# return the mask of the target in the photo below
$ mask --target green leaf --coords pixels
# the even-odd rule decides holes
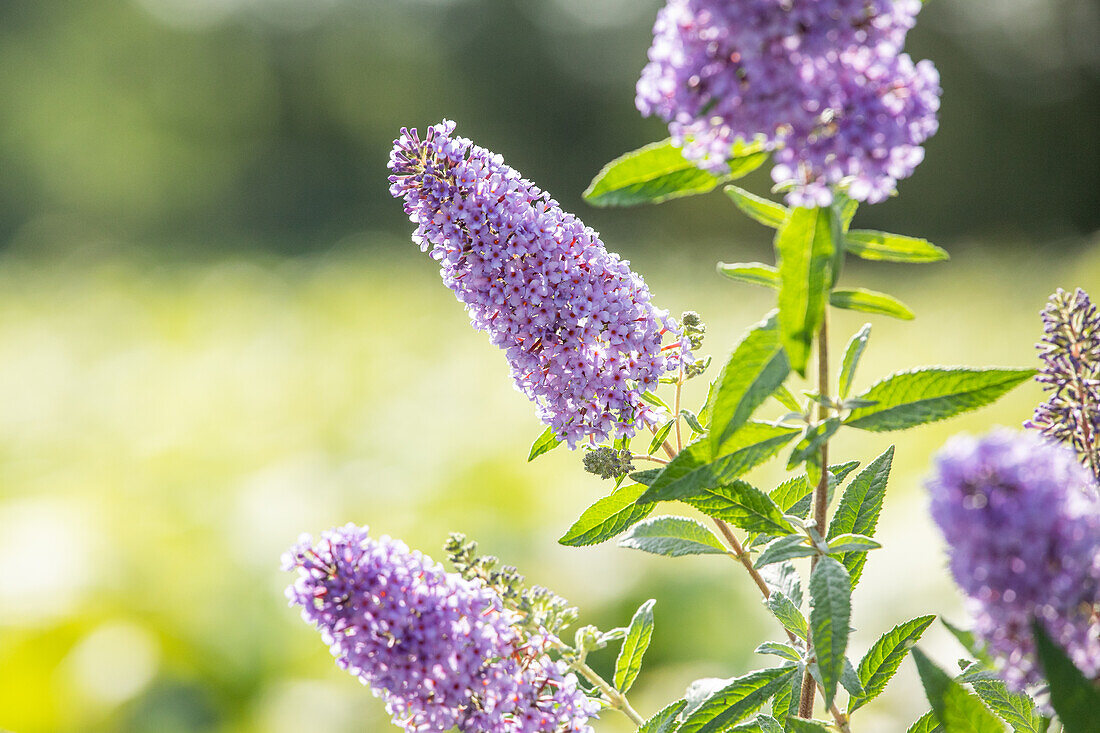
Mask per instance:
[[[807,538],[800,534],[791,534],[772,541],[764,550],[754,564],[755,568],[759,569],[771,564],[801,557],[807,557],[817,554],[817,549],[807,544]]]
[[[721,176],[716,176],[699,168],[684,158],[679,148],[674,147],[670,139],[650,144],[621,156],[607,164],[593,180],[583,195],[587,202],[599,207],[658,203],[675,198],[709,192],[723,182],[745,175],[766,161],[767,153],[753,152],[732,159],[729,172]]]
[[[688,409],[682,409],[680,415],[696,435],[703,433],[705,429],[699,421],[698,417]]]
[[[1050,638],[1038,622],[1032,622],[1032,629],[1037,653],[1044,675],[1050,686],[1050,702],[1064,727],[1065,733],[1095,733],[1100,706],[1100,689],[1087,679],[1067,656]]]
[[[648,449],[648,453],[652,455],[656,453],[667,438],[673,426],[675,421],[669,421],[655,433]]]
[[[773,655],[790,661],[797,662],[801,662],[801,657],[796,649],[792,646],[788,644],[779,642],[766,642],[759,645],[753,652],[764,655]]]
[[[705,702],[708,698],[731,683],[734,678],[701,678],[693,681],[686,690],[684,698],[687,704],[679,717],[682,719],[686,719]]]
[[[858,208],[859,202],[841,193],[837,193],[838,210],[837,215],[842,227],[842,231],[847,232],[851,222]]]
[[[858,673],[846,656],[840,678],[840,683],[849,694],[851,698],[856,698],[866,696],[866,692]]]
[[[844,353],[839,380],[839,395],[842,399],[847,397],[850,393],[851,383],[860,359],[865,349],[869,339],[872,324],[867,323],[849,340]]]
[[[840,560],[847,554],[865,553],[874,549],[878,549],[882,547],[880,543],[865,535],[848,533],[835,536],[828,544],[831,555],[841,555]]]
[[[696,494],[703,490],[730,482],[771,458],[798,433],[797,429],[780,427],[764,423],[749,422],[719,450],[720,458],[713,458],[709,436],[704,435],[687,446],[662,469],[639,501],[648,502],[679,499]]]
[[[807,427],[802,438],[795,446],[788,461],[787,469],[791,470],[812,457],[819,451],[821,445],[830,439],[840,427],[842,422],[837,418],[829,418],[823,422],[816,425]]]
[[[782,562],[769,565],[762,569],[760,573],[771,592],[779,591],[790,599],[796,607],[800,607],[803,601],[803,595],[801,585],[801,577],[792,562]]]
[[[760,714],[751,720],[745,723],[740,724],[731,729],[731,732],[752,733],[785,733],[783,726],[773,717],[764,714]]]
[[[859,467],[860,462],[856,460],[852,460],[844,463],[845,464],[831,465],[828,470],[834,477],[837,483],[843,482],[850,473]]]
[[[684,721],[676,733],[720,733],[749,716],[785,685],[797,669],[792,666],[755,671],[734,679],[725,687],[713,694]]]
[[[846,425],[876,432],[906,429],[944,419],[990,404],[1014,387],[1031,378],[1035,373],[1035,369],[1006,368],[932,367],[909,371],[898,372],[877,383],[858,398],[876,402],[874,405],[853,410],[845,420]]]
[[[782,205],[755,195],[736,186],[730,185],[724,188],[725,193],[729,196],[740,210],[756,221],[767,226],[777,229],[782,226],[788,215],[788,210]]]
[[[615,688],[624,693],[629,690],[640,672],[643,656],[649,645],[654,627],[654,618],[653,609],[656,599],[650,599],[641,605],[635,613],[629,625],[619,654],[616,660],[613,681]]]
[[[591,505],[558,541],[562,545],[578,547],[596,544],[616,536],[650,514],[655,504],[637,504],[637,499],[645,492],[647,487],[641,484],[632,484],[618,489]]]
[[[879,292],[866,289],[853,289],[849,290],[834,290],[829,296],[830,305],[838,308],[888,316],[904,320],[912,320],[914,316],[913,312],[903,303],[889,295]]]
[[[548,452],[562,443],[555,437],[553,428],[547,427],[545,431],[536,439],[532,445],[527,462],[530,462],[541,455]]]
[[[826,723],[814,720],[809,720],[793,716],[789,716],[786,721],[786,729],[788,733],[829,733],[830,729]]]
[[[847,571],[841,563],[830,557],[821,557],[812,573],[809,584],[811,604],[810,622],[811,634],[820,672],[826,707],[832,703],[844,663],[849,634],[851,607],[851,580]]]
[[[895,448],[891,446],[861,471],[846,488],[831,522],[826,537],[829,541],[843,534],[856,534],[873,537],[882,508]],[[853,587],[858,583],[866,558],[865,553],[851,553],[842,557],[841,561],[852,577]]]
[[[692,554],[726,554],[727,551],[713,534],[699,522],[688,518],[672,516],[659,516],[644,520],[634,525],[625,537],[618,542],[620,546],[640,550],[654,554],[675,557]]]
[[[971,631],[963,629],[946,620],[941,618],[941,623],[960,643],[974,659],[978,660],[985,669],[992,669],[994,665],[993,658],[987,654],[982,646]]]
[[[808,624],[802,612],[795,606],[794,602],[783,593],[778,591],[773,591],[765,602],[767,608],[783,626],[787,630],[799,638],[806,640],[808,632]]]
[[[779,339],[776,317],[774,313],[752,328],[735,348],[714,385],[712,397],[708,402],[711,427],[711,446],[717,456],[720,445],[747,423],[752,414],[786,379],[791,369]]]
[[[858,666],[859,678],[866,692],[864,696],[854,696],[848,706],[849,714],[879,696],[904,660],[910,649],[920,638],[936,616],[927,615],[899,624],[880,638],[863,657]]]
[[[796,715],[799,708],[802,678],[804,673],[804,665],[799,665],[789,684],[780,689],[773,698],[771,708],[773,716],[785,721],[789,715]]]
[[[810,347],[824,316],[826,299],[833,280],[833,261],[836,248],[835,235],[836,223],[831,208],[794,208],[776,235],[775,242],[781,286],[778,298],[779,309],[778,320],[781,341],[786,351],[792,369],[804,376]]]
[[[706,489],[690,497],[685,497],[683,501],[710,517],[729,522],[742,529],[752,532],[764,532],[774,535],[788,535],[795,531],[784,518],[778,506],[765,494],[751,485],[739,480],[718,487]]]
[[[663,470],[663,468],[655,468],[630,473],[629,477],[635,481],[644,485],[649,486],[659,477]]]
[[[687,702],[682,699],[674,702],[664,708],[648,720],[638,729],[637,733],[672,733],[678,722],[677,718],[686,706]]]
[[[792,393],[785,386],[781,385],[772,396],[784,406],[793,413],[800,413],[802,409]]]
[[[779,288],[778,270],[772,266],[758,262],[744,263],[728,263],[720,262],[716,265],[718,273],[734,281],[775,289]]]
[[[929,711],[922,716],[908,729],[906,733],[944,733],[936,717],[934,711]]]
[[[641,394],[642,400],[650,404],[663,409],[670,413],[673,412],[672,408],[662,399],[651,391],[647,391]]]
[[[845,249],[862,259],[910,263],[925,263],[950,259],[947,252],[923,239],[869,230],[851,230],[845,235]]]
[[[1004,727],[996,717],[985,707],[979,699],[945,673],[916,647],[912,652],[927,696],[944,733],[1004,733]]]
[[[1014,733],[1045,733],[1047,723],[1037,710],[1031,697],[1025,693],[1016,693],[1009,690],[1002,680],[975,680],[971,684],[982,701],[1012,727]]]
[[[785,480],[768,494],[783,512],[793,514],[799,514],[795,509],[796,505],[808,496],[812,494],[813,490],[804,474]]]

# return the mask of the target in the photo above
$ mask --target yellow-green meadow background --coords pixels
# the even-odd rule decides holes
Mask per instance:
[[[570,550],[554,542],[583,508],[609,490],[563,448],[528,465],[527,448],[541,430],[528,403],[511,387],[504,358],[472,330],[430,261],[408,242],[409,225],[386,192],[385,156],[398,128],[454,118],[460,132],[497,151],[592,225],[645,275],[662,308],[699,310],[710,325],[705,349],[718,357],[771,306],[772,294],[719,280],[713,262],[770,258],[769,232],[739,217],[719,193],[643,211],[593,210],[578,195],[606,159],[663,135],[662,126],[633,112],[633,82],[644,61],[656,0],[84,0],[10,0],[0,9],[0,728],[18,733],[380,731],[390,729],[378,700],[335,666],[319,639],[285,603],[278,555],[301,534],[355,521],[435,554],[448,531],[459,530],[581,606],[583,622],[620,626],[642,600],[656,598],[657,631],[634,697],[642,713],[652,713],[697,677],[738,675],[758,663],[751,650],[776,629],[735,564],[721,557],[667,559],[607,546]],[[1056,287],[1100,288],[1100,65],[1097,10],[1086,0],[934,0],[910,38],[913,55],[934,58],[944,75],[942,129],[899,199],[858,213],[856,224],[928,236],[952,252],[951,262],[926,267],[849,263],[843,282],[892,292],[919,314],[911,324],[877,318],[856,386],[893,369],[932,363],[1033,365],[1042,301]],[[841,435],[835,455],[868,460],[902,437],[880,533],[888,545],[874,554],[856,597],[857,654],[894,623],[927,612],[964,618],[920,489],[930,456],[950,434],[1024,421],[1042,393],[1029,384],[986,411],[903,435]],[[898,732],[927,708],[908,663],[888,694],[856,716],[859,733]],[[935,628],[925,645],[946,666],[960,651]],[[837,348],[865,319],[840,311],[831,324]],[[778,461],[752,475],[764,487],[780,475]],[[626,730],[610,713],[597,730]],[[767,176],[756,173],[746,185],[765,192]],[[702,382],[689,391],[689,405],[702,402]]]

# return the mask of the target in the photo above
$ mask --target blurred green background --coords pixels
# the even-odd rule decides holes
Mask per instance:
[[[657,633],[634,699],[649,714],[697,677],[738,675],[755,663],[750,650],[776,629],[733,562],[720,558],[666,560],[608,546],[567,550],[554,542],[583,508],[609,490],[563,448],[527,465],[527,447],[542,428],[508,380],[504,358],[472,331],[429,260],[408,243],[409,224],[386,192],[385,158],[398,128],[455,118],[460,132],[497,151],[591,224],[647,278],[662,308],[701,310],[711,327],[706,348],[719,356],[771,305],[771,295],[718,280],[712,261],[770,258],[768,232],[741,217],[717,194],[642,211],[592,210],[578,194],[609,158],[663,135],[662,126],[633,111],[633,84],[645,58],[656,0],[84,0],[9,0],[0,5],[0,663],[0,728],[15,731],[375,731],[389,728],[378,701],[334,665],[319,639],[283,601],[279,554],[301,534],[355,521],[434,553],[449,530],[461,530],[581,606],[585,622],[619,626],[642,599],[657,597]],[[934,0],[909,38],[913,56],[934,58],[944,77],[942,128],[899,199],[859,212],[855,224],[929,236],[954,254],[950,263],[919,268],[852,263],[844,282],[891,291],[918,311],[911,325],[878,319],[858,384],[914,363],[1033,364],[1039,307],[1055,287],[1100,287],[1100,10],[1088,0]],[[857,595],[857,653],[901,618],[937,611],[963,618],[919,489],[931,453],[953,432],[1021,423],[1041,394],[1030,384],[989,410],[902,436],[843,436],[835,455],[867,460],[903,436],[881,531],[889,544],[873,558]],[[891,691],[857,718],[857,731],[895,733],[927,708],[908,665]],[[839,312],[833,329],[837,348],[864,320]],[[936,629],[926,644],[945,664],[959,651]],[[772,464],[752,477],[765,487],[781,474]],[[746,185],[764,192],[767,175],[758,172]],[[609,716],[599,730],[625,730]]]

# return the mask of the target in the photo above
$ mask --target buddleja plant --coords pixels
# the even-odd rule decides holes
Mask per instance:
[[[855,714],[879,695],[935,617],[922,614],[885,631],[860,661],[848,657],[852,594],[872,551],[893,460],[893,446],[864,465],[830,454],[830,441],[842,430],[893,433],[984,407],[1036,373],[1028,368],[922,367],[887,375],[860,391],[856,368],[870,340],[869,323],[849,338],[838,361],[829,346],[828,311],[835,307],[908,320],[912,312],[889,294],[837,286],[846,257],[907,263],[944,261],[947,253],[923,239],[849,228],[858,205],[885,200],[923,158],[922,143],[935,132],[940,88],[931,62],[914,63],[901,49],[921,4],[916,0],[671,0],[658,16],[648,63],[638,84],[638,108],[668,120],[671,137],[613,160],[593,181],[584,198],[599,207],[644,204],[723,189],[738,209],[775,232],[776,263],[718,264],[730,280],[775,289],[778,307],[748,331],[724,362],[698,412],[681,405],[683,384],[708,372],[710,358],[700,356],[706,324],[692,311],[676,319],[654,305],[646,283],[589,228],[495,154],[455,134],[454,122],[401,132],[390,157],[391,189],[417,227],[412,239],[439,264],[443,280],[465,307],[473,325],[506,353],[515,386],[533,402],[546,429],[530,449],[529,461],[562,444],[583,452],[584,469],[615,482],[615,489],[584,511],[559,542],[580,548],[617,538],[620,546],[666,556],[728,554],[760,593],[780,635],[756,649],[776,660],[764,668],[722,680],[699,680],[678,700],[646,719],[626,700],[654,630],[654,600],[642,605],[626,627],[605,631],[583,626],[567,641],[564,633],[578,615],[567,603],[455,537],[445,547],[453,573],[396,541],[350,526],[302,541],[284,560],[299,576],[287,594],[330,645],[338,662],[384,698],[395,723],[409,731],[587,731],[603,707],[619,710],[645,733],[851,731]],[[960,631],[977,658],[956,680],[920,655],[918,661],[933,708],[910,731],[1002,730],[1004,726],[961,685],[996,673],[981,645]],[[727,184],[769,162],[781,202]],[[761,488],[746,481],[750,471],[781,454],[791,475],[777,486]],[[604,680],[585,663],[587,654],[622,640],[612,680]],[[1049,720],[1036,711],[1030,729],[1008,714],[1027,694],[1004,688],[999,713],[1017,730],[1044,730]],[[666,513],[676,502],[692,507],[711,521]],[[809,376],[812,385],[798,400],[794,380]],[[769,400],[781,405],[786,414],[763,417]]]

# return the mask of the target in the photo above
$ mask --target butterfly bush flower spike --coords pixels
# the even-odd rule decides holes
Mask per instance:
[[[671,0],[658,14],[648,60],[637,86],[636,106],[643,114],[663,117],[686,158],[707,169],[721,174],[737,144],[761,139],[774,153],[773,180],[786,191],[789,204],[801,206],[827,206],[832,200],[834,187],[843,187],[852,199],[875,203],[892,194],[898,181],[910,175],[923,158],[922,143],[936,132],[940,90],[938,73],[930,61],[915,62],[901,50],[922,3],[916,0]]]
[[[284,569],[298,572],[296,581],[286,591],[292,605],[300,605],[304,620],[318,628],[340,666],[368,685],[376,695],[384,699],[395,724],[409,732],[458,730],[464,733],[592,733],[587,720],[599,711],[599,703],[587,697],[563,662],[551,659],[546,652],[556,640],[548,634],[522,634],[495,592],[478,582],[467,581],[393,538],[370,538],[366,529],[349,525],[324,533],[318,542],[306,536],[284,556]]]
[[[965,593],[975,620],[975,632],[999,664],[1004,679],[1016,690],[1040,682],[1030,630],[1031,617],[1038,618],[1088,678],[1100,676],[1100,506],[1091,475],[1076,460],[1072,452],[1037,435],[1000,429],[984,437],[956,436],[939,453],[928,485],[931,495],[931,513],[948,543],[952,575]]]
[[[642,393],[657,386],[660,378],[692,360],[688,343],[669,314],[652,306],[647,285],[622,259],[606,250],[597,233],[560,208],[556,201],[505,163],[501,157],[454,134],[454,123],[445,121],[428,129],[422,139],[415,130],[403,129],[390,155],[391,194],[403,200],[405,211],[417,226],[412,239],[440,263],[443,281],[466,307],[474,328],[487,332],[492,342],[506,352],[515,386],[537,405],[539,418],[572,447],[585,438],[599,443],[615,435],[628,435],[661,419],[656,409],[642,400]]]

